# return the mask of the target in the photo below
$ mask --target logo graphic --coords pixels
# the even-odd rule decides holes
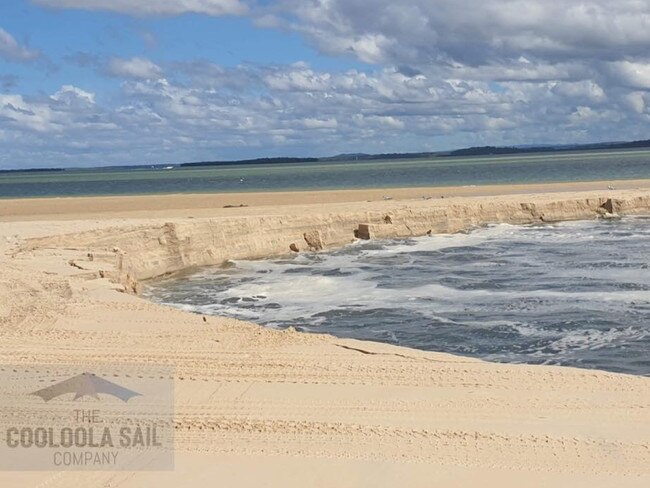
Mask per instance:
[[[84,372],[75,366],[45,364],[30,368],[3,364],[0,368],[0,463],[0,480],[2,471],[66,470],[93,471],[121,470],[130,471],[165,471],[174,469],[174,386],[175,370],[166,364],[102,364],[101,373]],[[127,388],[108,379],[124,383]]]
[[[91,396],[99,401],[99,394],[104,394],[113,396],[121,400],[126,403],[130,399],[141,394],[130,390],[90,373],[83,373],[46,388],[36,391],[30,394],[40,397],[46,402],[54,398],[67,394],[74,393],[74,401],[85,396]]]

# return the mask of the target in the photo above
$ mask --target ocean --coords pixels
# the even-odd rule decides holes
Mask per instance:
[[[441,351],[499,362],[562,365],[650,376],[650,217],[631,217],[618,220],[602,220],[526,226],[494,225],[464,233],[388,241],[361,241],[337,250],[319,253],[304,253],[279,259],[229,262],[227,266],[203,269],[189,276],[150,283],[145,294],[155,301],[198,313],[234,317],[276,328],[292,326],[307,332],[329,333],[341,337],[377,341],[432,351]]]
[[[650,178],[650,150],[603,150],[586,152],[543,153],[501,156],[463,157],[408,160],[328,162],[263,165],[258,164],[212,167],[137,168],[133,169],[117,168],[70,170],[55,172],[20,172],[0,173],[0,198],[187,193],[276,191],[437,186],[450,186],[588,181]]]

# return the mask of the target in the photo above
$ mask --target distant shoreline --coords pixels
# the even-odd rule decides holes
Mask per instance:
[[[603,151],[627,149],[650,149],[650,139],[624,142],[611,142],[569,145],[545,145],[525,147],[517,146],[481,146],[464,148],[450,151],[387,153],[370,154],[366,153],[348,153],[325,157],[266,157],[236,160],[208,161],[177,163],[170,162],[165,163],[104,166],[81,168],[39,168],[17,169],[0,169],[0,173],[27,172],[69,171],[82,169],[93,170],[135,169],[142,168],[165,169],[177,168],[234,166],[245,165],[264,165],[337,162],[409,160],[445,158],[492,156],[539,154],[550,154],[585,151]]]
[[[14,198],[0,199],[0,221],[49,219],[53,217],[67,219],[73,214],[82,214],[91,219],[112,218],[117,214],[151,218],[167,218],[184,216],[207,217],[214,214],[214,208],[234,216],[250,213],[263,206],[266,212],[282,212],[282,207],[288,205],[339,204],[391,200],[449,199],[471,197],[524,194],[548,194],[577,191],[602,191],[603,196],[610,193],[609,186],[621,190],[650,188],[650,179],[610,180],[552,183],[411,187],[294,191],[270,191],[154,194]]]
[[[387,153],[373,154],[360,153],[356,154],[342,154],[337,156],[316,158],[311,157],[301,158],[282,157],[272,158],[263,158],[229,161],[212,161],[183,163],[177,166],[184,167],[224,166],[243,164],[278,164],[339,161],[362,161],[448,158],[471,156],[485,156],[547,153],[552,154],[562,152],[573,152],[595,150],[595,151],[606,150],[650,148],[650,140],[641,140],[626,142],[615,142],[560,146],[534,146],[530,147],[504,146],[485,146],[464,148],[457,150],[442,152]]]
[[[0,174],[6,173],[25,172],[33,173],[54,172],[62,172],[66,170],[63,168],[30,168],[26,169],[0,169]]]

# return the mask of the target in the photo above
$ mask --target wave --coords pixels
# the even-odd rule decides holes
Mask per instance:
[[[650,349],[650,254],[647,243],[650,236],[650,219],[628,218],[617,221],[573,222],[533,226],[493,225],[467,233],[388,241],[363,241],[329,253],[304,253],[284,259],[230,262],[228,268],[206,269],[185,279],[155,284],[148,292],[155,300],[204,314],[225,315],[277,327],[292,325],[312,330],[423,348],[469,354],[494,360],[518,362],[550,362],[650,374],[650,365],[632,361],[631,355],[647,356]]]

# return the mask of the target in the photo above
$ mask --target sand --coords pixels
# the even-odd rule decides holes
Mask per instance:
[[[0,363],[17,365],[17,374],[29,378],[39,363],[98,370],[117,364],[175,364],[176,432],[176,466],[174,472],[0,472],[0,486],[30,487],[331,486],[650,486],[650,378],[560,367],[494,364],[468,358],[292,331],[276,331],[231,319],[201,316],[150,303],[136,294],[146,279],[237,258],[288,254],[290,243],[307,253],[350,243],[362,223],[373,238],[456,231],[493,222],[522,223],[604,217],[609,204],[619,214],[650,214],[650,183],[615,183],[617,190],[607,190],[609,182],[552,188],[489,189],[488,196],[465,196],[466,189],[445,189],[446,199],[438,198],[439,189],[361,191],[306,194],[189,195],[64,199],[0,200]],[[5,385],[0,384],[0,395],[7,396]],[[222,208],[243,203],[249,207]]]
[[[286,205],[321,204],[380,201],[387,197],[396,200],[409,200],[417,198],[492,196],[606,190],[610,186],[620,190],[650,187],[650,180],[634,180],[498,185],[364,189],[342,190],[245,193],[185,194],[142,195],[131,196],[77,197],[9,199],[0,199],[0,219],[5,221],[34,220],[45,218],[68,220],[106,218],[112,216],[134,218],[200,216],[212,216],[215,210],[228,206],[266,207],[263,211],[281,213]],[[229,208],[228,215],[246,214],[252,212],[245,208]]]

